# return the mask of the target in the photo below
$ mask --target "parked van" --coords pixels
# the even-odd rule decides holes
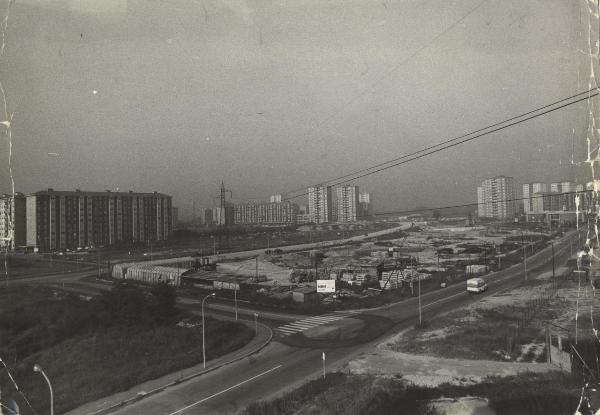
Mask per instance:
[[[467,280],[467,292],[472,293],[478,293],[483,292],[487,290],[487,286],[485,282],[482,278],[472,278]]]

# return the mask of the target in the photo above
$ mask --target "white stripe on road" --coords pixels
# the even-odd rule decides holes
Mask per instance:
[[[466,289],[465,291],[461,291],[456,294],[446,297],[445,297],[424,305],[421,307],[424,308],[433,305],[439,302],[448,300],[449,299],[460,295],[464,295],[466,293]]]
[[[307,318],[290,323],[274,329],[282,335],[289,335],[304,331],[318,326],[323,325],[337,321],[347,317],[351,317],[361,312],[359,311],[348,311],[335,314],[329,314]]]
[[[291,328],[295,328],[308,329],[316,326],[319,324],[304,324],[296,323],[292,323],[284,326],[285,327]]]
[[[303,330],[294,329],[282,328],[277,328],[276,330],[284,334],[291,334],[296,333]]]
[[[301,320],[298,321],[302,322],[326,322],[338,320],[344,318],[344,316],[334,316],[332,317],[318,317]]]
[[[187,406],[171,413],[168,415],[173,415],[180,414],[187,410],[204,402],[222,394],[225,393],[242,385],[258,378],[269,373],[282,367],[281,364],[257,375],[243,381],[237,384],[223,390],[205,398]]]

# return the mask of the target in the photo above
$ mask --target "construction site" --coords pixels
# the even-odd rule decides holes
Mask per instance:
[[[265,297],[301,302],[338,302],[375,296],[384,292],[400,292],[404,295],[415,295],[416,282],[425,290],[438,289],[462,281],[471,276],[479,276],[523,261],[526,257],[547,246],[552,238],[560,234],[560,230],[545,228],[535,225],[493,223],[484,225],[472,225],[464,218],[447,219],[443,221],[430,222],[419,216],[395,220],[391,228],[371,234],[313,244],[308,248],[304,245],[278,247],[231,256],[227,255],[195,256],[119,264],[113,266],[112,277],[118,279],[131,279],[150,283],[167,282],[177,286],[216,290],[232,290],[251,291]],[[317,280],[335,280],[335,292],[317,293]],[[293,294],[302,291],[302,296]]]

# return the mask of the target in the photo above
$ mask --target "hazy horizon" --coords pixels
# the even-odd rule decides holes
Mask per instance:
[[[156,191],[172,195],[183,219],[191,216],[193,199],[202,207],[212,206],[222,180],[237,200],[261,198],[310,185],[385,161],[586,90],[590,59],[581,52],[587,40],[579,13],[584,3],[540,0],[499,2],[459,0],[443,3],[430,1],[366,2],[314,2],[203,1],[69,0],[21,0],[13,4],[8,23],[5,54],[0,63],[0,73],[13,119],[13,167],[16,190],[26,193],[49,188],[59,189]],[[521,183],[536,181],[591,180],[577,163],[586,158],[587,104],[583,102],[466,144],[353,182],[374,195],[376,211],[411,209],[422,204],[430,207],[474,202],[480,180],[498,175],[513,176],[518,190]],[[0,172],[0,194],[11,191],[7,162]],[[9,146],[4,136],[0,151],[3,155]]]

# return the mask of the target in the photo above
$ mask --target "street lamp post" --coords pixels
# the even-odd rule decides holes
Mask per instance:
[[[257,321],[259,315],[258,313],[254,313],[255,325],[255,333],[257,336],[258,332],[258,328]]]
[[[215,293],[212,293],[203,298],[203,299],[201,303],[202,321],[202,340],[203,360],[203,368],[206,368],[206,364],[205,343],[205,329],[204,308],[204,303],[207,298],[216,296],[215,295]]]
[[[54,415],[54,406],[53,389],[50,381],[48,377],[42,369],[40,365],[36,363],[33,367],[33,371],[36,372],[41,373],[44,378],[46,381],[49,387],[50,395],[50,415]]]

